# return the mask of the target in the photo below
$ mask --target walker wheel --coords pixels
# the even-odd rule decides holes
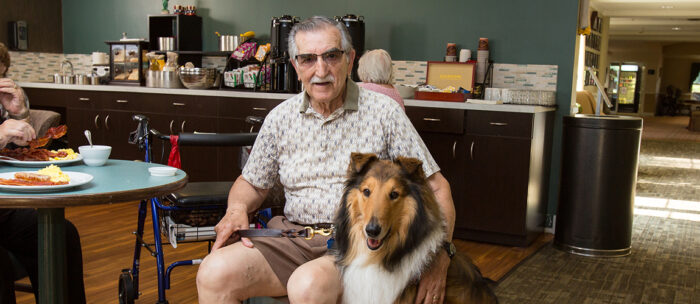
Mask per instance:
[[[135,298],[134,286],[132,278],[130,273],[126,272],[122,272],[119,278],[119,304],[134,304]]]

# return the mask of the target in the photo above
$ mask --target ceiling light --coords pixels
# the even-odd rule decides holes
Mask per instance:
[[[672,27],[671,29],[675,31],[677,31],[681,29],[680,27]]]
[[[662,5],[661,8],[664,9],[671,9],[675,7],[671,5],[670,5]]]

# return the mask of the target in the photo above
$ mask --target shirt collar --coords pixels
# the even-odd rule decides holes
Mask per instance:
[[[359,88],[357,84],[348,77],[346,81],[346,87],[345,98],[343,104],[343,110],[358,110]],[[300,113],[305,113],[309,109],[310,105],[310,98],[307,92],[303,91],[303,100],[301,105],[299,109]]]

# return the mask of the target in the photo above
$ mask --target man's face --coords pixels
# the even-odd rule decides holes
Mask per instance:
[[[348,72],[352,70],[352,65],[355,54],[353,50],[350,54],[345,54],[342,52],[340,32],[334,27],[329,26],[317,31],[307,32],[300,32],[296,34],[295,39],[298,50],[297,58],[292,60],[294,66],[303,84],[306,91],[313,102],[329,102],[342,96]],[[349,60],[346,55],[351,55]]]

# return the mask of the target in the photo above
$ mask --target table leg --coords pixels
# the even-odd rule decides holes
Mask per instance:
[[[55,303],[60,304],[65,302],[66,286],[65,251],[65,235],[64,208],[38,208],[38,240],[39,292],[39,296],[38,303],[42,304],[47,303]]]

